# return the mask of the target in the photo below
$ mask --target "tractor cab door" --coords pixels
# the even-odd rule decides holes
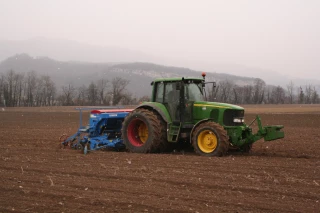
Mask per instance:
[[[193,114],[194,102],[200,101],[204,101],[203,93],[202,82],[201,81],[187,80],[183,83],[183,112],[182,116],[183,118],[183,122],[188,124],[193,123]]]
[[[176,124],[180,123],[180,115],[178,110],[179,106],[180,94],[180,90],[177,90],[176,83],[177,82],[158,82],[156,86],[156,88],[155,101],[161,103],[165,105],[170,115],[172,121]]]
[[[192,123],[193,119],[193,107],[195,100],[193,97],[192,91],[188,88],[190,87],[189,84],[185,83],[184,85],[183,83],[183,102],[181,106],[183,115],[182,113],[183,122],[186,123]]]
[[[167,82],[165,83],[164,92],[164,103],[167,108],[173,122],[173,123],[177,124],[180,123],[180,114],[178,108],[179,110],[180,98],[180,90],[177,90],[176,83],[177,82]]]
[[[155,101],[161,103],[165,105],[171,117],[172,121],[175,125],[180,125],[180,123],[193,122],[192,113],[193,105],[195,101],[204,100],[198,96],[202,96],[201,92],[199,89],[199,85],[192,82],[187,82],[180,81],[176,82],[161,82],[157,83]]]

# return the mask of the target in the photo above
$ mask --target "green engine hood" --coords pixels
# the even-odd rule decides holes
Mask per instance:
[[[194,102],[194,107],[212,108],[231,109],[240,110],[244,110],[244,108],[239,106],[225,103],[213,102]]]
[[[214,102],[206,102],[200,101],[202,102],[194,102],[193,106],[193,116],[194,122],[198,122],[204,119],[209,119],[207,118],[213,119],[214,122],[218,123],[223,126],[224,126],[224,119],[225,111],[229,110],[244,111],[244,108],[243,108],[239,106],[230,104]]]

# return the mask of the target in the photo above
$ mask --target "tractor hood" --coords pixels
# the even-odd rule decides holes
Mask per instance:
[[[213,102],[206,102],[200,101],[198,102],[194,102],[193,106],[193,113],[192,111],[194,122],[198,122],[205,119],[211,118],[214,122],[218,123],[223,126],[232,126],[243,125],[244,109],[245,108],[235,105],[223,103]],[[237,123],[235,125],[234,120],[235,118],[239,118],[243,122]]]
[[[244,108],[239,106],[230,104],[215,102],[194,102],[194,107],[210,108],[214,108],[229,109],[240,110],[244,110]]]

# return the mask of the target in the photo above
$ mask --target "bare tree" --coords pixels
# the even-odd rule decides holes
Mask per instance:
[[[98,101],[99,99],[98,103],[102,105],[102,104],[106,104],[106,99],[105,95],[108,84],[108,80],[102,79],[101,79],[97,81],[97,85]]]
[[[300,85],[299,92],[299,98],[298,102],[299,104],[303,104],[304,102],[305,96],[302,88]]]
[[[272,94],[271,96],[272,90],[274,86],[272,86],[268,85],[267,87],[266,85],[265,94],[265,100],[264,98],[265,102],[265,103],[269,104],[272,103]]]
[[[56,89],[55,84],[51,79],[50,76],[43,76],[44,86],[44,91],[45,103],[46,107],[47,105],[51,106],[53,105],[56,93]]]
[[[63,105],[68,105],[66,106],[73,105],[73,100],[75,92],[75,89],[73,85],[72,84],[68,84],[68,86],[63,86],[62,89],[64,96],[64,101]]]
[[[86,100],[88,90],[86,86],[84,85],[78,88],[78,96],[76,102],[76,104],[82,106],[86,104],[87,100],[87,98]]]
[[[37,79],[37,85],[35,95],[35,101],[37,106],[48,106],[53,105],[55,97],[56,91],[55,83],[52,81],[50,76],[41,76],[41,77]]]
[[[266,85],[264,81],[258,78],[256,78],[254,82],[254,83],[253,100],[251,101],[255,104],[261,104],[263,101],[264,100],[265,88]]]
[[[16,73],[12,70],[9,70],[5,75],[1,77],[1,88],[3,96],[4,102],[6,102],[6,105],[12,107],[16,106],[20,106],[21,99],[23,88],[23,81],[24,75],[22,74]]]
[[[37,78],[37,86],[35,92],[35,97],[34,95],[36,106],[42,106],[44,101],[44,96],[43,92],[44,93],[43,89],[44,87],[44,83],[43,78],[39,77],[41,78]]]
[[[291,80],[287,86],[287,90],[289,102],[291,104],[293,104],[294,92],[294,84]]]
[[[313,89],[311,97],[311,103],[316,104],[320,103],[319,102],[319,96],[315,87],[313,87]]]
[[[280,86],[276,86],[278,87],[274,87],[271,94],[272,96],[272,103],[277,104],[281,104],[279,103],[283,104],[285,100],[285,90]]]
[[[97,104],[98,98],[98,94],[97,87],[95,83],[91,82],[88,88],[87,92],[88,98],[87,97],[89,105],[92,105],[93,106]]]
[[[252,104],[253,88],[253,86],[251,85],[247,85],[245,86],[244,87],[244,94],[243,92],[244,98],[244,102],[247,104]]]
[[[245,103],[244,99],[245,93],[245,87],[241,86],[235,86],[233,89],[234,98],[233,103],[236,104],[243,104]]]
[[[25,74],[19,73],[17,75],[16,73],[15,80],[15,94],[16,94],[14,99],[15,99],[16,103],[15,101],[15,106],[21,106],[23,101],[22,102],[23,91],[24,75]]]
[[[121,100],[124,97],[125,93],[124,94],[127,85],[129,84],[129,80],[124,79],[120,77],[116,77],[111,81],[112,87],[111,94],[112,92],[112,105],[117,105]]]
[[[0,105],[4,105],[3,101],[4,101],[3,93],[4,81],[4,77],[2,74],[0,77]]]
[[[232,98],[232,93],[234,85],[231,81],[227,80],[223,80],[218,83],[219,88],[219,92],[217,94],[217,99],[222,102],[231,102]]]
[[[34,101],[35,93],[37,85],[37,75],[35,71],[31,71],[29,72],[28,72],[24,81],[24,105],[29,106],[34,106]]]
[[[121,101],[121,104],[124,105],[132,105],[130,104],[134,105],[139,103],[138,102],[136,98],[134,96],[134,99],[132,93],[126,92],[128,93],[123,94]]]
[[[311,97],[313,92],[312,87],[311,85],[307,85],[305,88],[305,102],[306,104],[310,104],[311,102]]]
[[[9,70],[6,74],[5,76],[4,91],[4,98],[7,106],[11,106],[10,107],[14,106],[13,92],[14,86],[14,82],[15,72],[13,70]]]

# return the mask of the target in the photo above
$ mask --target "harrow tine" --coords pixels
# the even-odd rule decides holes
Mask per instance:
[[[71,147],[71,143],[68,141],[66,140],[70,137],[66,134],[62,134],[59,139],[60,147],[62,149],[69,148]]]

